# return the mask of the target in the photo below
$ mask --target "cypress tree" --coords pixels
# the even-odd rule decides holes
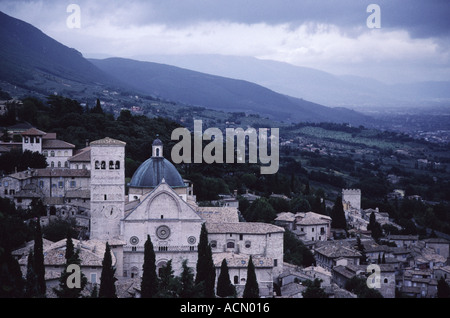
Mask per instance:
[[[158,297],[167,298],[173,298],[177,296],[177,291],[178,287],[177,282],[178,282],[174,275],[174,272],[172,268],[172,260],[170,260],[161,268],[160,273],[160,279],[159,284]]]
[[[101,281],[98,296],[100,298],[117,298],[116,292],[115,281],[117,280],[114,275],[115,274],[115,270],[112,265],[111,249],[107,241],[103,260],[102,264]]]
[[[347,227],[346,219],[345,217],[345,213],[343,209],[342,198],[341,196],[338,196],[335,201],[334,206],[333,206],[331,215],[332,219],[332,225],[331,223],[332,228],[340,229],[344,229],[344,231]]]
[[[35,272],[34,265],[34,255],[32,250],[30,250],[27,260],[27,269],[26,278],[25,293],[25,297],[28,298],[34,298],[39,296],[39,290],[37,282],[37,276]]]
[[[243,294],[243,298],[259,298],[259,288],[256,276],[255,269],[252,259],[252,256],[250,256],[247,269],[247,279]]]
[[[36,223],[35,233],[34,238],[34,268],[37,278],[37,282],[38,290],[41,296],[41,297],[45,297],[46,293],[45,272],[44,260],[43,251],[43,241],[40,223],[40,219],[38,216]]]
[[[183,260],[182,266],[183,270],[180,276],[180,292],[179,294],[181,298],[191,298],[196,296],[194,284],[194,275],[192,271],[192,269],[187,266],[187,260]]]
[[[156,273],[156,267],[155,263],[156,259],[153,247],[151,240],[150,235],[147,235],[147,239],[144,248],[144,255],[143,274],[141,284],[141,298],[151,298],[155,296],[158,290],[158,279]]]
[[[0,247],[0,298],[19,298],[23,297],[25,281],[24,281],[20,267],[17,261],[11,254],[8,248],[4,248]]]
[[[218,278],[217,287],[217,295],[221,297],[230,297],[235,295],[236,293],[235,286],[231,283],[229,275],[229,271],[226,259],[223,259],[221,266],[220,274]]]
[[[101,106],[100,100],[98,98],[96,101],[96,106],[95,106],[89,111],[92,113],[104,114],[104,112]]]
[[[65,259],[67,260],[71,258],[74,254],[74,245],[72,239],[70,235],[70,231],[67,232],[66,241],[66,246]]]
[[[197,273],[196,274],[195,285],[203,284],[204,293],[204,297],[209,298],[215,298],[215,292],[214,288],[215,284],[215,267],[212,258],[212,253],[210,244],[208,242],[208,234],[204,222],[202,225],[198,247]]]
[[[321,280],[316,278],[314,281],[305,281],[304,285],[308,285],[307,286],[306,290],[302,292],[303,298],[327,298],[327,296],[323,288],[321,288]]]
[[[441,277],[438,282],[437,287],[437,293],[436,297],[439,298],[450,298],[450,288],[446,281],[445,281],[444,277]]]

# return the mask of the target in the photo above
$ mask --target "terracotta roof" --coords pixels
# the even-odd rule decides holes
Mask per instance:
[[[206,227],[209,234],[223,234],[231,233],[248,234],[259,234],[280,233],[284,233],[284,228],[279,227],[271,224],[263,223],[250,222],[228,223],[211,223],[207,222]]]
[[[217,223],[239,223],[238,209],[234,207],[197,207],[197,214],[208,222]]]
[[[122,141],[110,138],[111,137],[107,137],[105,138],[91,142],[90,145],[108,145],[125,146],[126,144],[126,143]]]
[[[90,162],[91,156],[91,152],[90,147],[86,147],[81,150],[73,156],[68,159],[68,161],[73,162]]]
[[[323,255],[329,258],[350,257],[361,257],[361,254],[357,251],[348,247],[331,244],[329,244],[315,249],[315,252]]]
[[[84,177],[89,178],[90,176],[90,171],[86,169],[78,169],[56,168],[45,168],[43,169],[36,169],[34,174],[33,175],[33,176],[38,177]]]
[[[296,222],[296,224],[301,225],[309,225],[324,224],[328,224],[331,222],[331,218],[328,216],[322,215],[312,212],[307,212],[302,215],[298,215],[301,213],[297,213],[295,216],[300,219]]]
[[[212,255],[215,266],[220,268],[222,263],[223,259],[226,259],[229,268],[237,268],[235,267],[247,268],[250,255],[245,254],[225,253],[215,253]],[[273,259],[268,257],[252,256],[252,262],[256,268],[267,267],[273,267]]]
[[[42,145],[43,149],[71,149],[75,148],[75,145],[71,144],[61,140],[55,139],[43,139]]]
[[[31,128],[21,133],[22,135],[31,136],[42,136],[46,135],[46,133],[42,131],[35,128]]]

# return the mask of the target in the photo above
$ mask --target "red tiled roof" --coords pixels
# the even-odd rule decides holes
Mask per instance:
[[[31,128],[21,133],[22,135],[31,136],[42,136],[46,135],[46,133],[42,131],[35,128]]]
[[[71,148],[69,149],[75,148],[75,145],[71,144],[61,140],[55,139],[48,140],[44,139],[42,145],[44,149],[59,149],[64,148],[62,149]]]

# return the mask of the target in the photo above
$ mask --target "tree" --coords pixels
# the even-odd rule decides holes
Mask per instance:
[[[360,262],[360,264],[366,264],[367,262],[367,256],[365,250],[365,248],[361,241],[360,237],[358,235],[357,240],[357,247],[356,245],[357,250],[361,253]]]
[[[195,285],[198,286],[203,283],[204,297],[209,298],[215,298],[214,284],[215,286],[215,267],[212,258],[212,253],[210,244],[208,242],[208,234],[206,228],[205,223],[203,223],[201,229],[200,238],[198,246],[198,257],[196,271]]]
[[[314,281],[308,280],[304,281],[303,284],[308,287],[302,292],[303,298],[327,298],[327,296],[323,288],[321,288],[321,280],[316,278]]]
[[[256,276],[255,269],[252,259],[252,256],[250,255],[247,268],[247,279],[243,294],[243,298],[259,298],[259,288]]]
[[[107,241],[104,256],[102,264],[101,280],[98,297],[101,298],[117,298],[116,292],[115,281],[117,280],[114,275],[115,275],[115,270],[112,265],[111,249]]]
[[[224,258],[221,265],[220,276],[219,274],[217,285],[217,295],[221,297],[228,297],[235,296],[236,292],[235,286],[231,283],[229,275],[229,271],[226,259]]]
[[[268,223],[272,221],[276,218],[276,211],[269,202],[266,198],[263,197],[256,200],[248,207],[243,215],[244,219],[248,222],[263,222]]]
[[[44,238],[45,238],[51,241],[56,242],[68,237],[76,238],[79,234],[77,230],[75,229],[76,225],[76,220],[73,218],[63,219],[59,217],[56,219],[50,220],[47,226],[44,226],[42,230]],[[49,208],[52,209],[53,207]]]
[[[332,228],[341,229],[346,229],[347,225],[345,217],[345,213],[343,209],[342,198],[341,196],[338,196],[335,201],[334,205],[331,212],[332,224],[331,223]]]
[[[292,213],[299,212],[307,212],[311,211],[311,207],[310,203],[306,199],[301,196],[299,196],[290,201],[290,211],[294,212]]]
[[[358,298],[383,298],[383,297],[379,291],[373,288],[369,288],[367,285],[366,279],[362,277],[354,276],[349,280],[348,280],[345,286],[345,289],[357,295]]]
[[[68,231],[66,238],[66,245],[65,258],[66,260],[72,258],[74,254],[74,245],[71,237],[69,232]]]
[[[191,298],[196,296],[196,292],[194,282],[194,275],[191,268],[187,266],[187,260],[183,260],[182,265],[182,272],[180,276],[180,289],[179,296],[182,298]]]
[[[315,259],[310,249],[305,246],[303,242],[296,237],[291,231],[284,231],[284,241],[283,245],[284,251],[284,261],[296,265],[306,267],[310,266],[315,264]]]
[[[91,109],[90,112],[91,113],[104,114],[104,112],[101,106],[100,100],[98,98],[96,101],[96,106]]]
[[[45,272],[44,260],[43,249],[43,242],[40,223],[40,219],[38,217],[35,225],[34,248],[34,268],[37,278],[38,292],[40,293],[41,297],[45,297],[46,293]],[[40,206],[38,203],[38,210]],[[42,204],[40,200],[38,201]]]
[[[442,276],[438,282],[437,289],[437,293],[436,297],[439,298],[450,298],[450,288],[446,281],[445,280]]]
[[[374,212],[372,212],[369,219],[369,223],[367,226],[367,230],[371,231],[371,236],[376,240],[377,240],[382,236],[382,232],[381,225],[376,221],[376,217]]]
[[[150,235],[147,235],[147,239],[144,246],[144,255],[143,274],[141,284],[141,298],[151,298],[155,296],[157,292],[158,288],[158,279],[156,273],[156,267],[155,263],[156,259],[153,247],[151,240]]]
[[[165,265],[161,267],[160,274],[159,286],[157,295],[161,298],[176,298],[178,295],[178,291],[180,286],[178,278],[174,276],[174,272],[172,268],[172,260],[169,260]]]
[[[25,283],[22,277],[22,273],[19,265],[17,261],[11,254],[10,250],[5,250],[0,247],[0,298],[19,298],[23,297]]]
[[[27,260],[26,284],[25,287],[25,295],[23,295],[27,298],[32,298],[39,297],[39,290],[37,282],[37,277],[34,266],[34,255],[32,250],[30,250]]]

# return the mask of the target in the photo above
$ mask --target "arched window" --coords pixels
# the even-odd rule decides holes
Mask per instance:
[[[114,169],[114,162],[113,161],[109,161],[109,168],[110,170]]]
[[[95,161],[95,169],[100,169],[100,165],[99,161]]]
[[[116,161],[115,164],[115,169],[120,169],[120,161]]]
[[[131,278],[135,278],[138,277],[139,273],[139,269],[136,267],[132,267],[131,270]]]
[[[61,163],[62,162],[58,161],[58,168],[61,168]]]
[[[388,279],[386,277],[384,280],[385,285],[386,284],[388,283]]]
[[[239,277],[238,276],[234,276],[234,284],[238,284],[239,282]]]
[[[217,241],[212,241],[210,242],[211,248],[216,248],[217,246]]]
[[[245,243],[245,247],[248,248],[252,247],[251,246],[251,242],[250,241],[246,241]]]
[[[51,158],[52,157],[55,157],[55,151],[52,150],[50,153]]]
[[[235,243],[233,242],[227,242],[227,248],[235,248]]]
[[[53,160],[51,163],[51,167],[54,168],[54,165],[55,167]]]
[[[158,147],[156,150],[156,156],[159,157],[160,155],[160,150]]]
[[[104,170],[106,169],[106,163],[107,162],[103,161],[101,163],[101,169]]]

